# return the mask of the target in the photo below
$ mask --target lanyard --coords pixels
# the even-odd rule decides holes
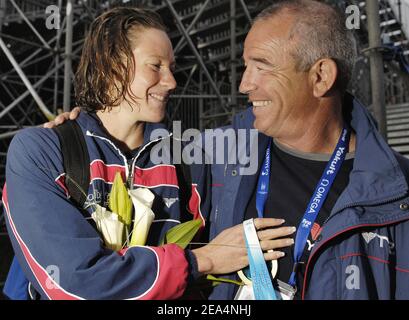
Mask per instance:
[[[256,208],[259,219],[264,216],[264,210],[265,204],[267,200],[269,189],[269,182],[271,166],[270,164],[271,160],[271,139],[270,139],[265,155],[265,156],[259,177],[258,182],[256,194]]]
[[[350,136],[350,131],[348,127],[344,126],[340,137],[336,147],[311,198],[297,231],[294,248],[294,266],[293,271],[290,277],[289,284],[294,287],[296,286],[296,272],[303,253],[312,227],[325,200],[348,151]],[[263,218],[265,204],[267,200],[269,185],[271,154],[271,138],[267,149],[259,177],[256,196],[256,205],[258,216]]]

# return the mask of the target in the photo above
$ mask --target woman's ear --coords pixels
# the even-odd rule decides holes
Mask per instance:
[[[323,97],[333,88],[336,82],[337,77],[338,73],[338,69],[337,65],[335,61],[331,59],[321,59],[314,64],[310,70],[310,77],[312,84],[314,97],[318,98]]]

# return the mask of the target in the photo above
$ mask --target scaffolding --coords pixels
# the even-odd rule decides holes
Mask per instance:
[[[362,1],[352,0],[347,3],[357,5],[361,10],[361,29],[355,34],[359,44],[360,55],[356,64],[354,77],[350,87],[351,92],[361,100],[375,115],[380,123],[379,118],[383,118],[384,133],[390,146],[407,157],[409,157],[409,75],[403,71],[394,57],[394,49],[398,47],[409,62],[409,43],[407,35],[404,30],[402,22],[396,13],[407,4],[394,0],[379,0],[378,17],[380,35],[375,35],[371,43],[368,30],[370,25],[367,10],[367,3],[374,5],[372,0]],[[371,64],[371,56],[380,54],[382,58],[376,62],[376,67]],[[385,100],[383,110],[378,106],[381,100]],[[378,74],[371,79],[371,70]],[[377,26],[372,24],[371,29]]]
[[[0,183],[4,182],[5,157],[10,140],[23,127],[39,125],[63,110],[69,110],[74,104],[72,93],[72,85],[73,71],[77,65],[85,35],[90,22],[99,14],[108,8],[119,5],[150,7],[160,13],[169,28],[169,34],[174,44],[178,65],[176,76],[179,88],[172,97],[168,110],[168,122],[177,119],[183,120],[184,127],[206,128],[227,124],[230,120],[232,115],[246,104],[246,98],[237,94],[238,78],[242,64],[240,60],[244,36],[250,25],[251,15],[262,9],[262,1],[248,1],[246,5],[243,0],[169,1],[113,1],[73,0],[43,1],[20,0],[0,0],[0,146]]]
[[[0,184],[4,185],[6,154],[11,139],[21,128],[40,125],[62,110],[68,110],[75,105],[72,93],[73,72],[78,63],[84,38],[91,21],[106,9],[120,5],[149,7],[161,15],[169,29],[169,35],[174,47],[177,65],[175,77],[179,85],[168,104],[167,122],[170,126],[173,120],[182,120],[182,128],[213,128],[229,124],[235,114],[246,108],[248,98],[238,92],[241,75],[244,69],[242,57],[244,39],[253,19],[270,2],[258,0],[116,0],[0,0]],[[409,155],[409,79],[400,70],[396,62],[383,60],[381,64],[384,68],[384,81],[388,138],[397,151]],[[371,108],[373,104],[370,77],[370,46],[367,25],[366,1],[353,0],[341,1],[327,0],[344,10],[349,5],[357,5],[361,11],[361,28],[355,31],[360,53],[350,91]],[[409,44],[399,19],[388,0],[379,0],[381,47],[387,44],[402,47],[405,57],[409,57]]]
[[[167,121],[181,120],[184,128],[191,127],[201,129],[229,124],[233,115],[246,107],[247,97],[237,92],[243,67],[242,56],[243,42],[252,20],[270,1],[252,0],[151,0],[147,1],[127,0],[118,1],[74,0],[35,1],[31,0],[0,0],[0,101],[0,184],[4,179],[5,156],[10,139],[19,129],[40,124],[62,110],[69,110],[74,104],[72,93],[72,77],[79,58],[82,45],[89,24],[95,17],[108,8],[120,5],[149,7],[155,10],[164,18],[174,47],[177,64],[175,76],[178,83],[178,87],[168,105]],[[345,1],[326,1],[344,8],[351,4],[358,5],[361,10],[362,29],[356,31],[361,53],[350,90],[368,105],[372,105],[368,51],[369,41],[366,26],[366,1],[349,0]],[[380,0],[380,23],[382,40],[404,48],[405,54],[409,57],[409,46],[408,41],[388,1]],[[393,62],[385,62],[385,100],[388,105],[402,104],[409,101],[408,81]]]
[[[252,18],[267,5],[269,1],[245,0],[178,0],[122,1],[70,0],[47,1],[17,0],[0,0],[0,46],[2,50],[0,57],[0,183],[4,180],[5,155],[11,137],[21,128],[40,124],[50,118],[61,109],[69,110],[73,105],[71,85],[73,70],[78,62],[82,44],[89,24],[98,14],[112,6],[121,5],[150,7],[160,13],[169,28],[169,35],[173,43],[178,66],[175,75],[179,85],[168,106],[168,121],[180,119],[185,127],[209,128],[228,124],[234,114],[245,108],[247,98],[237,92],[243,65],[241,58],[244,38],[250,26]],[[409,43],[388,1],[380,0],[380,23],[382,40],[404,48],[405,55],[409,56]],[[387,104],[401,104],[409,101],[408,81],[393,62],[385,64],[385,97]],[[350,90],[368,105],[372,105],[369,81],[369,60],[365,51],[359,58],[354,79]],[[328,1],[344,7],[353,3],[361,8],[362,29],[357,32],[361,50],[368,49],[369,43],[366,22],[365,1]],[[56,12],[58,19],[49,21]],[[54,22],[53,27],[47,27],[47,22]]]

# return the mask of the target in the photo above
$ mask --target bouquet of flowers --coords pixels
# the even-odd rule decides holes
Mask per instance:
[[[105,245],[112,250],[118,251],[126,247],[130,247],[138,245],[145,245],[151,224],[155,217],[152,207],[154,195],[148,188],[139,188],[131,190],[127,189],[122,179],[120,172],[116,172],[114,182],[109,197],[109,208],[105,208],[99,205],[95,205],[92,217],[95,222],[103,238]],[[178,225],[172,228],[166,233],[165,238],[161,240],[161,245],[169,243],[175,243],[184,249],[191,241],[199,229],[201,224],[201,220],[195,219]]]
[[[109,201],[109,208],[105,208],[99,205],[95,205],[95,211],[91,214],[103,238],[105,245],[114,251],[118,251],[126,247],[130,247],[140,245],[145,245],[151,224],[155,217],[155,215],[151,208],[154,200],[154,195],[148,188],[139,188],[131,190],[127,189],[122,179],[120,172],[117,172],[114,181],[110,194]],[[201,225],[201,219],[193,219],[193,220],[182,223],[168,230],[164,238],[160,241],[160,245],[173,243],[184,249],[190,244]],[[223,282],[232,283],[239,285],[243,285],[243,283],[229,279],[217,278],[208,274],[204,281],[206,282],[210,281],[213,286],[217,285]]]

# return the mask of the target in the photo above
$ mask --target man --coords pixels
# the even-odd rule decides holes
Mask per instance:
[[[93,21],[85,41],[80,63],[76,73],[76,97],[82,107],[87,109],[72,126],[73,131],[54,132],[43,128],[29,128],[18,133],[10,144],[7,157],[6,176],[7,184],[2,193],[8,231],[18,263],[5,285],[5,293],[11,298],[28,298],[27,288],[31,285],[42,299],[176,299],[182,296],[190,281],[200,275],[225,273],[239,270],[248,264],[243,231],[240,225],[225,231],[207,245],[184,250],[174,243],[160,244],[167,232],[180,223],[194,219],[200,220],[204,227],[210,199],[206,195],[211,183],[205,182],[209,177],[204,167],[181,167],[171,160],[171,152],[167,153],[169,161],[161,165],[154,163],[150,150],[168,138],[152,139],[151,131],[161,128],[158,124],[164,116],[167,98],[176,85],[172,72],[174,58],[171,44],[159,15],[149,10],[125,7],[117,7],[103,13]],[[127,206],[111,194],[118,172],[129,190],[142,187],[151,189],[150,200],[139,198],[140,202],[153,209],[152,225],[135,214],[149,215],[135,204],[134,216],[128,211],[129,221],[105,213],[105,209],[98,210],[98,205],[119,214],[116,207]],[[128,245],[128,231],[132,234],[131,219],[150,232],[136,245]],[[258,219],[255,224],[258,229],[277,225],[281,222],[273,219]],[[278,242],[262,241],[264,250],[279,248]],[[266,259],[274,259],[276,254],[267,252]],[[73,170],[74,163],[85,171]],[[71,145],[81,145],[76,149],[67,147]],[[219,246],[227,241],[231,246]],[[132,76],[124,78],[126,72]]]
[[[243,57],[246,67],[240,87],[241,92],[248,95],[253,107],[234,118],[232,126],[234,130],[257,128],[260,132],[258,139],[251,142],[258,144],[259,171],[254,175],[239,175],[241,166],[232,164],[212,164],[212,209],[210,217],[210,237],[213,238],[223,230],[259,214],[265,217],[284,218],[287,226],[298,225],[294,246],[279,262],[276,278],[293,286],[296,292],[295,298],[312,299],[409,299],[409,207],[408,188],[409,162],[390,148],[377,131],[374,121],[367,110],[345,91],[351,77],[356,53],[352,34],[346,29],[344,18],[328,5],[312,0],[279,1],[265,9],[255,20],[245,40]],[[210,299],[233,299],[238,288],[230,284],[220,284],[210,295]],[[268,178],[268,197],[262,201],[258,195],[260,178],[266,173]],[[263,202],[265,210],[259,210],[259,202]],[[269,163],[269,172],[263,171]],[[225,277],[236,278],[236,274]]]

